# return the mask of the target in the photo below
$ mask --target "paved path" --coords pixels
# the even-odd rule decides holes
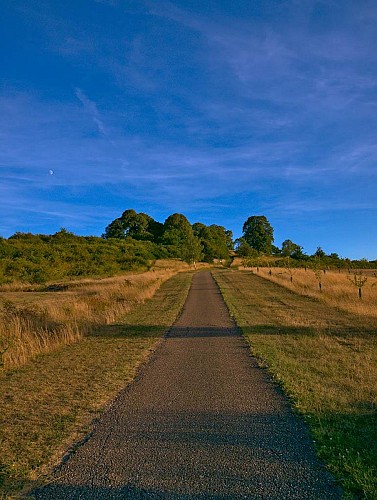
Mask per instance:
[[[53,483],[34,493],[37,500],[70,499],[121,499],[125,498],[218,499],[247,498],[254,499],[320,499],[341,498],[330,478],[315,458],[311,443],[303,423],[293,415],[286,400],[269,380],[264,370],[258,368],[247,347],[230,318],[216,284],[208,271],[196,274],[182,315],[143,372],[141,377],[120,395],[96,427],[93,435],[59,470]]]

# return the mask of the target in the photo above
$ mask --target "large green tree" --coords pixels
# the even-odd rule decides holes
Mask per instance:
[[[123,239],[127,237],[130,237],[137,240],[156,241],[160,238],[164,226],[145,213],[138,213],[132,209],[127,209],[121,216],[110,223],[105,229],[104,238],[118,238]]]
[[[203,258],[202,246],[199,239],[192,233],[187,237],[184,244],[181,248],[181,258],[186,262],[195,266],[196,269],[196,263]]]
[[[244,224],[243,227],[243,237],[250,246],[259,252],[265,254],[270,255],[272,252],[272,244],[274,240],[273,233],[273,229],[269,222],[265,216],[250,216]]]
[[[175,213],[167,218],[164,223],[164,228],[161,241],[169,250],[171,256],[179,258],[185,258],[185,247],[187,244],[188,240],[194,237],[193,231],[190,223],[183,214]]]
[[[313,253],[313,257],[316,257],[320,259],[325,257],[326,255],[326,254],[322,248],[323,247],[318,246],[314,254]]]
[[[106,239],[113,238],[120,239],[124,239],[126,238],[126,234],[124,226],[122,222],[121,218],[118,218],[114,220],[105,228],[105,232],[102,236]]]
[[[214,259],[225,259],[229,258],[229,251],[232,244],[232,235],[230,231],[226,231],[223,226],[215,225],[207,226],[198,222],[193,225],[194,235],[198,237],[203,247],[204,260],[207,262],[213,262]]]
[[[287,257],[297,258],[298,259],[304,256],[303,251],[303,247],[295,243],[288,239],[282,243],[281,255]]]
[[[249,257],[257,255],[257,252],[249,245],[245,239],[241,237],[242,238],[237,238],[235,241],[235,248],[236,252],[239,257]]]

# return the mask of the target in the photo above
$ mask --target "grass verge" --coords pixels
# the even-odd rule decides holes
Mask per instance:
[[[360,271],[360,276],[366,279],[365,283],[362,287],[362,300],[358,296],[358,288],[353,281],[358,275],[350,274],[346,271],[341,272],[318,270],[314,270],[302,268],[272,268],[260,267],[253,270],[264,278],[283,286],[298,294],[311,297],[326,303],[330,306],[361,316],[369,316],[377,320],[377,310],[376,306],[377,296],[377,277],[374,275],[375,271],[371,269]]]
[[[87,279],[51,284],[47,286],[21,290],[15,292],[11,289],[0,291],[0,368],[9,369],[18,368],[39,354],[50,352],[64,345],[76,342],[99,326],[105,324],[110,324],[153,295],[162,283],[178,272],[188,269],[188,265],[178,261],[157,261],[152,269],[146,272],[130,273],[104,279]]]
[[[377,499],[377,419],[376,415],[377,401],[376,381],[377,375],[376,320],[342,312],[333,307],[295,293],[249,272],[215,270],[213,274],[220,287],[230,311],[243,331],[253,353],[283,387],[297,409],[304,417],[310,428],[319,456],[341,483],[346,498]]]
[[[40,355],[24,366],[16,370],[4,372],[0,375],[0,398],[1,402],[0,429],[0,499],[19,498],[20,491],[45,479],[54,464],[58,463],[70,444],[81,439],[90,430],[93,420],[97,418],[109,401],[134,378],[138,368],[148,357],[159,341],[164,332],[172,325],[184,304],[191,281],[192,273],[185,272],[177,274],[164,283],[152,298],[138,306],[118,323],[102,326],[78,342],[49,353]]]

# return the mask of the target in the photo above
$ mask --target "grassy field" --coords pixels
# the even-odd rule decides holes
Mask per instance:
[[[377,318],[377,281],[376,270],[372,269],[360,270],[354,270],[349,273],[347,270],[336,271],[332,270],[316,270],[300,268],[271,268],[261,267],[252,269],[253,272],[263,277],[281,285],[296,293],[314,298],[334,307],[351,312],[360,316],[367,316]],[[357,284],[359,278],[366,279],[361,288],[362,298],[359,298],[359,292]]]
[[[179,271],[190,268],[180,261],[172,260],[168,261],[157,261],[154,267],[148,272],[129,272],[115,277],[100,279],[84,279],[73,281],[64,281],[38,286],[3,285],[0,289],[0,367],[11,369],[21,366],[38,354],[52,351],[60,346],[76,342],[100,325],[112,323],[121,315],[126,313],[153,295],[163,282]]]
[[[339,480],[345,492],[345,498],[377,499],[377,387],[377,348],[376,343],[377,323],[375,314],[370,305],[370,314],[364,309],[362,314],[339,309],[324,301],[305,296],[263,278],[249,271],[215,270],[214,274],[230,310],[251,346],[252,351],[280,384],[292,400],[295,407],[304,417],[310,427],[320,457]]]
[[[191,272],[181,272],[166,280],[155,293],[149,291],[148,296],[154,294],[149,300],[137,305],[117,323],[111,323],[112,316],[91,330],[79,341],[37,356],[20,368],[0,372],[0,498],[5,499],[17,498],[20,491],[47,477],[52,465],[59,462],[70,443],[80,440],[90,430],[92,421],[98,416],[109,401],[134,378],[138,368],[148,357],[163,334],[175,320],[183,305],[191,282]],[[139,274],[128,278],[142,288]]]

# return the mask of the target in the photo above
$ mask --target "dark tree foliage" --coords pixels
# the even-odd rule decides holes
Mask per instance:
[[[203,258],[202,246],[199,239],[192,233],[187,238],[181,252],[181,258],[189,264],[195,264]]]
[[[17,233],[7,240],[0,240],[0,283],[7,283],[18,282],[34,284],[42,284],[49,281],[88,276],[107,276],[134,269],[146,269],[156,258],[167,258],[167,253],[164,248],[152,242],[129,239],[111,239],[107,241],[101,238],[91,236],[87,237],[77,236],[63,229],[53,235],[37,235]]]
[[[138,240],[151,241],[157,242],[161,236],[164,226],[145,213],[138,213],[132,209],[127,209],[121,216],[110,223],[106,228],[103,237],[107,239],[111,238],[124,239],[128,237]]]
[[[319,246],[318,246],[314,254],[313,255],[313,256],[318,258],[322,258],[326,256],[326,254],[323,249]]]
[[[332,253],[331,254],[330,253],[328,257],[330,257],[328,258],[338,261],[336,260],[340,260],[340,258],[338,254],[336,253]]]
[[[300,259],[304,257],[303,249],[304,248],[299,245],[292,242],[291,240],[287,239],[282,244],[281,255],[285,257],[291,257],[295,259]]]
[[[263,254],[270,255],[272,252],[272,244],[274,240],[273,233],[273,229],[269,222],[265,216],[250,216],[244,224],[243,227],[243,237],[250,246],[252,248]]]
[[[272,245],[272,255],[275,256],[281,256],[281,249],[275,245]]]
[[[172,257],[182,258],[187,240],[193,236],[193,231],[191,225],[185,216],[178,213],[176,213],[169,216],[164,223],[164,230],[161,237],[161,241],[168,249]]]
[[[235,241],[235,248],[236,252],[239,257],[249,257],[253,256],[256,252],[247,242],[244,238],[240,237],[242,238],[237,238]]]
[[[226,240],[226,242],[228,250],[232,250],[234,249],[233,234],[231,230],[225,230]]]
[[[213,262],[214,259],[229,259],[229,251],[232,246],[232,242],[231,238],[232,234],[231,231],[226,231],[223,226],[215,225],[207,226],[198,222],[192,225],[194,234],[201,242],[203,249],[203,257],[205,262]]]
[[[106,227],[105,232],[103,236],[106,239],[112,238],[121,239],[125,239],[126,237],[126,232],[123,224],[121,219],[119,218],[114,220]]]
[[[107,276],[133,269],[146,269],[155,259],[172,257],[182,259],[192,264],[202,259],[211,263],[214,259],[229,259],[229,250],[233,249],[232,233],[222,226],[216,225],[207,226],[199,222],[191,225],[185,216],[177,213],[169,216],[163,225],[144,213],[138,213],[134,210],[126,210],[123,214],[108,225],[102,238],[94,236],[78,236],[62,228],[53,235],[48,235],[17,232],[7,239],[0,237],[0,284],[16,282],[35,284],[42,284],[49,281],[88,276]],[[327,256],[320,246],[312,257],[303,254],[301,247],[290,240],[284,240],[281,250],[273,245],[273,230],[265,216],[253,216],[248,218],[243,227],[244,235],[235,241],[236,253],[242,257],[257,257],[259,253],[272,254],[276,256],[275,266],[284,265],[285,259],[281,259],[281,255],[288,257],[295,266],[301,266],[299,260],[305,260],[306,265],[320,261],[322,266],[352,269],[377,268],[377,261],[368,262],[365,258],[357,261],[339,257],[335,252]]]
[[[215,259],[229,259],[229,251],[233,249],[232,232],[218,225],[207,226],[199,222],[192,226],[188,220],[183,214],[175,213],[171,215],[161,224],[145,213],[138,213],[134,210],[128,209],[120,217],[114,220],[107,226],[103,235],[103,239],[120,239],[127,240],[131,238],[137,240],[152,241],[159,244],[167,253],[171,257],[194,261],[201,259],[211,263]],[[189,254],[194,255],[196,259],[186,256]]]

